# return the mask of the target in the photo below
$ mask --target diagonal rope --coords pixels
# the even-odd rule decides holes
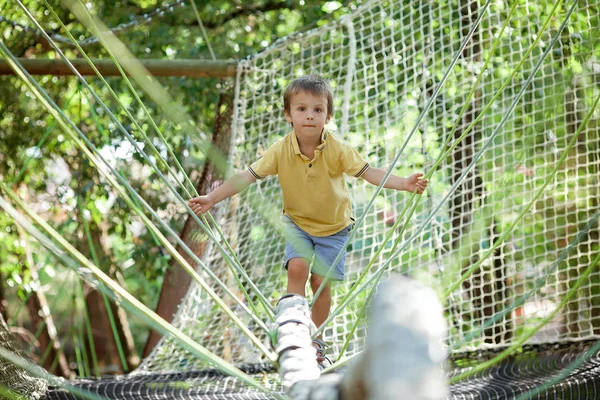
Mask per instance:
[[[139,147],[135,141],[127,131],[91,88],[86,81],[73,66],[54,42],[47,36],[46,38],[71,69],[73,72],[86,87],[95,99],[107,112],[120,129],[128,138],[137,151],[141,154],[154,169],[178,200],[188,211],[199,225],[205,228],[207,234],[217,245],[221,249],[225,259],[229,262],[233,264],[231,257],[223,248],[212,234],[212,233],[191,210],[185,201],[170,184],[156,166]],[[253,289],[256,290],[258,296],[264,304],[269,317],[273,318],[272,310],[273,308],[268,301],[247,275],[247,273],[238,265],[235,269],[246,278]],[[173,236],[194,261],[199,263],[205,272],[215,279],[216,275],[202,262],[199,259],[179,237],[179,235],[173,233]],[[17,0],[24,11],[30,18],[34,24],[39,25],[37,21],[22,4],[20,0]],[[218,284],[231,294],[222,282],[216,280]],[[163,224],[163,223],[150,207],[149,211]],[[133,194],[135,191],[130,187],[128,183],[122,181],[123,184],[128,187]],[[232,295],[235,301],[239,302],[236,296]],[[146,208],[149,208],[145,202],[142,202]],[[240,304],[243,308],[247,309],[245,305]],[[188,273],[194,269],[189,268]],[[137,192],[133,195],[137,197]],[[261,321],[259,324],[265,325]],[[173,231],[168,228],[171,233]],[[99,156],[102,159],[101,153]]]
[[[459,186],[497,135],[516,106],[526,89],[541,66],[543,61],[555,44],[578,2],[574,2],[560,28],[534,68],[532,73],[523,85],[500,122],[492,134],[460,176],[446,195],[438,204],[438,205],[408,240],[406,240],[402,247],[390,255],[388,261],[369,278],[366,283],[361,286],[357,290],[361,293],[370,283],[379,281],[382,275],[395,257],[407,247],[423,230],[443,205]],[[354,299],[356,295],[351,296],[347,295],[345,299],[341,302],[337,309],[332,312],[328,318],[315,333],[316,335],[323,331],[325,325],[333,320],[349,302],[350,299]],[[554,6],[550,15],[545,22],[543,29],[549,24],[551,17],[558,7],[562,0],[559,0]],[[484,111],[491,105],[491,101],[486,108],[470,126],[474,125],[480,119],[483,117]],[[495,99],[508,83],[507,81],[492,100],[492,103]],[[498,240],[490,253],[498,247],[502,240]],[[523,58],[518,67],[525,62]],[[542,37],[538,34],[537,41]],[[516,75],[516,68],[512,73]],[[411,197],[416,197],[415,192]],[[531,45],[530,51],[534,48]],[[468,277],[463,276],[463,280]],[[401,220],[399,217],[397,223]]]
[[[559,257],[548,270],[544,277],[539,278],[536,282],[533,288],[526,293],[518,297],[514,304],[497,313],[486,321],[483,327],[476,332],[470,334],[464,341],[465,343],[478,336],[478,333],[484,330],[490,325],[489,321],[496,322],[526,302],[529,297],[543,286],[550,274],[557,270],[561,263],[564,262],[573,249],[578,246],[581,240],[596,224],[600,218],[600,212],[589,220],[587,224],[561,253]],[[501,361],[525,343],[525,341],[538,331],[549,322],[574,294],[584,281],[593,272],[596,265],[600,260],[599,254],[590,264],[580,279],[574,285],[575,289],[571,289],[566,295],[568,297],[566,301],[561,302],[556,312],[553,312],[550,318],[544,318],[541,323],[532,328],[533,332],[527,331],[525,340],[519,340],[519,345],[514,348],[509,354],[500,353],[504,356],[493,363],[486,364],[486,367],[482,368],[467,376],[460,375],[461,379],[466,378]],[[358,352],[337,362],[322,372],[324,373],[329,372],[340,368],[348,363],[361,352]],[[451,350],[455,350],[463,344],[454,345]],[[371,291],[369,298],[373,295],[374,291]],[[599,95],[596,100],[600,99]],[[593,112],[588,115],[592,116]],[[579,135],[574,135],[575,138]]]
[[[87,156],[92,164],[95,165],[117,191],[134,212],[138,214],[146,226],[155,232],[163,244],[184,269],[188,271],[204,289],[218,306],[222,309],[269,360],[274,361],[274,356],[227,306],[217,295],[207,283],[202,279],[148,218],[143,212],[137,208],[124,189],[113,177],[113,173],[119,181],[127,183],[102,157],[101,159],[112,173],[105,170],[89,149],[78,139],[77,135],[91,148],[96,149],[93,145],[81,132],[61,111],[56,105],[31,77],[18,63],[14,56],[1,40],[0,42],[0,51],[9,64],[51,114],[57,119],[65,131]],[[142,204],[147,205],[143,199],[138,197]]]
[[[141,71],[142,66],[118,40],[115,45],[121,53],[128,54],[126,67],[133,76],[138,78],[138,83],[152,96],[159,106],[175,120],[193,128],[190,122],[191,118],[174,105],[176,104],[157,82],[145,79],[146,73]],[[187,203],[173,188],[151,161],[147,160],[167,186],[196,222],[200,225],[221,251],[226,261],[235,268],[238,273],[242,275],[257,294],[258,298],[266,309],[269,317],[273,319],[273,307],[251,280],[243,268],[232,260],[232,256],[228,253],[214,236],[212,232],[203,221],[207,221],[203,215],[202,220],[192,212]],[[145,154],[131,138],[129,134],[93,91],[84,79],[50,38],[45,37],[73,72],[82,82],[98,102],[102,106],[140,154]],[[87,13],[84,7],[77,3],[69,2],[80,19],[84,19],[98,35],[102,34],[95,29],[95,25],[101,25],[100,21],[91,22],[92,18]],[[213,151],[210,143],[204,143],[204,151],[208,158],[213,160],[216,166],[223,170],[223,165],[226,165],[226,161],[219,152]],[[211,215],[209,213],[209,218],[228,247],[231,248]],[[103,38],[104,47],[110,47],[107,41],[116,40],[113,36]],[[24,10],[34,24],[40,26],[33,16],[22,6]],[[235,255],[231,249],[234,259]],[[144,79],[139,78],[144,75]],[[189,251],[184,246],[184,250]]]
[[[212,47],[208,36],[198,10],[195,4],[195,0],[189,0],[193,8],[196,18],[201,30],[210,53],[213,60],[216,60],[216,58]]]
[[[464,114],[469,107],[469,103],[483,78],[496,49],[501,42],[503,33],[508,25],[518,5],[518,1],[513,1],[513,4],[496,38],[476,80],[466,97],[462,108],[458,115],[451,131],[447,136],[445,141],[441,148],[446,148],[454,134]],[[401,221],[405,220],[404,215],[414,199],[416,200],[414,205],[406,219],[410,220],[421,198],[414,195],[411,195],[403,212],[396,220],[393,226],[390,228],[386,237],[369,262],[346,296],[350,295],[352,291],[365,277],[381,254],[385,249],[386,245],[394,234]],[[430,178],[442,162],[466,135],[468,132],[468,127],[466,132],[456,139],[453,145],[441,155],[430,169],[425,176],[426,179]],[[349,344],[353,334],[364,317],[365,317],[365,306],[358,316],[342,348],[338,357],[341,358],[345,352]],[[406,226],[406,224],[404,224],[390,251],[393,253],[399,243]],[[372,296],[375,290],[372,290],[364,304],[369,304],[369,300]]]
[[[149,326],[159,330],[164,334],[168,334],[176,340],[181,346],[210,364],[214,365],[220,370],[228,375],[233,376],[252,387],[269,394],[278,399],[283,399],[283,397],[271,391],[243,372],[209,351],[202,346],[194,342],[191,338],[162,319],[146,306],[123,289],[108,276],[76,250],[38,215],[30,209],[8,188],[0,182],[0,186],[18,206],[26,212],[29,218],[33,219],[37,225],[41,226],[58,244],[53,242],[36,228],[20,213],[0,196],[0,206],[18,223],[22,226],[41,243],[65,263],[74,269],[92,275],[101,282],[109,289],[107,293],[114,296],[133,309],[138,311],[138,317],[142,318]],[[78,264],[84,267],[83,271]],[[101,284],[99,288],[105,288]]]
[[[528,292],[521,295],[516,299],[513,305],[506,307],[492,316],[483,324],[481,328],[477,329],[465,336],[463,344],[477,337],[487,328],[505,317],[512,312],[512,311],[525,304],[528,299],[541,288],[546,283],[549,276],[558,269],[562,262],[564,262],[575,247],[579,245],[584,236],[594,227],[600,217],[600,212],[588,222],[586,226],[578,234],[552,265],[548,268],[548,272],[544,276],[537,279],[532,288]],[[457,345],[453,346],[451,350],[456,350],[462,343],[458,343]]]
[[[83,49],[77,42],[48,1],[44,0],[47,8],[67,34],[82,55],[108,90],[112,97],[134,125],[143,138],[145,143],[149,145],[155,155],[167,169],[174,179],[185,192],[188,197],[192,196],[185,186],[179,180],[176,173],[170,166],[168,162],[163,158],[158,150],[146,134],[144,130],[139,124],[128,109],[122,102],[112,88],[99,71]],[[188,185],[193,188],[194,186],[177,158],[168,144],[161,131],[145,105],[141,99],[119,64],[115,63],[125,81],[127,86],[148,119],[152,127],[168,150],[169,154]],[[114,55],[109,51],[110,56],[114,61]]]
[[[121,363],[124,372],[128,372],[128,367],[120,336],[117,331],[117,327],[112,308],[106,295],[101,291],[104,305],[108,316],[111,329],[114,338]],[[78,207],[81,220],[83,221],[84,229],[88,242],[92,259],[95,265],[99,266],[100,264],[99,260],[93,241],[90,228],[88,221],[83,212],[83,208],[78,201]]]
[[[491,359],[481,363],[469,370],[455,376],[449,379],[450,384],[460,381],[476,374],[492,366],[497,364],[512,354],[517,350],[530,338],[555,317],[565,306],[582,284],[591,274],[600,260],[600,252],[590,264],[557,306],[555,309],[544,318],[534,327],[526,332],[513,344],[496,356]],[[597,220],[600,216],[599,212],[593,220]]]
[[[85,389],[69,384],[67,380],[52,375],[45,371],[40,367],[18,356],[11,351],[0,344],[0,358],[4,359],[26,371],[34,377],[47,381],[49,385],[61,388],[85,399],[94,400],[110,400],[110,399]],[[14,399],[19,400],[24,400],[22,396],[17,396],[13,393],[9,393],[0,386],[0,395],[7,396],[15,395]],[[0,203],[4,202],[1,196],[0,198]]]
[[[593,346],[566,367],[562,368],[560,372],[551,378],[547,380],[544,384],[530,390],[530,391],[519,396],[514,400],[524,400],[533,399],[535,396],[540,394],[568,377],[574,371],[585,362],[594,357],[597,352],[600,351],[600,339]],[[593,375],[592,379],[595,379]]]
[[[75,39],[70,33],[67,28],[47,0],[45,0],[46,5],[49,10],[62,27],[91,67],[107,88],[116,102],[126,114],[143,137],[145,141],[152,149],[156,157],[160,160],[189,198],[193,196],[179,180],[176,174],[170,167],[167,161],[165,160],[145,133],[143,129],[131,114],[127,108],[122,103],[117,95],[82,48],[78,45]],[[152,126],[178,167],[179,172],[183,175],[185,181],[187,182],[195,196],[199,195],[195,187],[190,180],[158,126],[154,120],[113,53],[100,36],[101,43],[105,46],[111,58],[114,62],[134,97],[147,116]],[[232,264],[228,263],[233,276],[244,295],[250,307],[255,314],[258,314],[256,307],[246,288],[242,283],[234,269],[238,273],[241,267],[236,268]],[[238,266],[242,266],[235,253],[221,231],[213,220],[213,224],[217,229],[220,236]],[[142,149],[138,147],[135,141],[130,139],[130,143],[135,147],[137,151],[143,153]],[[200,217],[202,221],[208,225],[204,215]],[[101,30],[94,24],[94,29],[98,32]],[[268,302],[266,300],[262,300],[263,305]],[[150,159],[146,157],[147,162]]]
[[[371,208],[374,203],[376,198],[381,191],[399,160],[405,149],[409,141],[417,130],[423,119],[444,85],[467,44],[471,39],[488,8],[492,0],[487,0],[476,20],[463,40],[459,48],[434,91],[424,108],[416,120],[404,143],[394,158],[382,180],[378,186],[362,214],[355,224],[355,228],[350,232],[347,239],[347,243],[351,243],[358,229],[366,218],[367,213]],[[315,302],[331,278],[334,268],[330,268],[322,283],[316,292],[310,304],[311,308],[313,307]],[[333,267],[340,261],[345,249],[341,249],[332,264]]]

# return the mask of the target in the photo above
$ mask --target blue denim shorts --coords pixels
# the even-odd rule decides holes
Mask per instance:
[[[306,258],[308,262],[312,261],[311,273],[322,276],[326,276],[339,252],[343,251],[342,256],[331,274],[331,279],[339,281],[344,279],[345,269],[346,244],[348,235],[353,225],[351,225],[332,235],[323,237],[318,237],[310,235],[297,226],[289,217],[283,215],[283,222],[285,227],[286,237],[286,257],[284,266],[287,270],[289,260],[296,258]]]

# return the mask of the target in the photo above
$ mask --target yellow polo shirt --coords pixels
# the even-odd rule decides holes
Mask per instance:
[[[311,160],[300,152],[296,135],[293,131],[272,145],[259,160],[250,165],[248,171],[257,179],[262,179],[270,175],[278,175],[283,195],[283,212],[302,229],[311,235],[319,237],[332,235],[353,223],[351,203],[344,178],[344,173],[359,178],[369,168],[369,164],[350,146],[342,142],[330,132],[323,130],[321,143],[314,152],[314,158]]]

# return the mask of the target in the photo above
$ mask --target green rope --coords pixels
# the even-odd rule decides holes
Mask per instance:
[[[73,328],[71,334],[72,332],[72,338],[74,351],[76,359],[78,374],[81,379],[87,376],[90,376],[90,372],[86,370],[86,364],[84,360],[84,352],[82,346],[84,345],[79,343],[79,338],[78,338],[76,330],[80,330],[77,328]]]
[[[98,155],[100,159],[114,175],[144,206],[169,232],[174,232],[156,214],[154,210],[133,190],[129,184],[106,160],[89,140],[64,114],[48,96],[20,65],[4,44],[0,42],[3,57],[8,60],[11,66],[24,81],[35,93],[45,107],[59,120],[63,127],[73,140],[83,151],[91,161],[107,178],[124,200],[132,209],[132,211],[139,215],[146,226],[155,232],[169,252],[184,269],[191,276],[208,292],[213,299],[236,323],[244,333],[249,336],[252,342],[271,360],[275,359],[273,354],[268,350],[261,343],[231,311],[208,284],[203,280],[147,217],[142,211],[138,209],[122,188],[101,165],[87,147],[79,140],[77,135]],[[193,259],[201,265],[207,274],[215,279],[234,300],[266,331],[269,331],[264,322],[251,313],[245,305],[221,282],[216,279],[216,275],[190,250]],[[183,243],[177,234],[172,234],[179,243]]]
[[[89,345],[92,364],[94,371],[94,376],[99,376],[99,368],[97,356],[95,346],[95,342],[93,336],[91,322],[86,301],[83,284],[80,283],[79,287],[80,289],[80,294],[82,301],[82,310],[84,318],[85,332],[86,333]],[[82,329],[81,341],[84,345],[84,353],[85,351],[85,343],[83,333],[83,327]],[[86,373],[90,374],[89,368],[86,369]],[[86,364],[89,364],[89,359],[86,359]]]
[[[43,245],[50,250],[60,259],[76,271],[83,267],[110,290],[106,293],[116,295],[127,305],[137,312],[139,317],[145,321],[153,328],[164,334],[168,334],[172,337],[184,348],[205,361],[213,365],[228,375],[236,377],[241,381],[278,399],[285,398],[271,391],[243,372],[225,361],[194,341],[184,333],[165,321],[141,302],[124,290],[108,276],[88,260],[71,245],[39,216],[23,203],[15,193],[0,182],[0,186],[16,205],[22,209],[35,223],[46,231],[58,245],[42,234],[21,214],[0,196],[0,206],[18,223]]]
[[[112,333],[115,341],[122,367],[124,372],[128,372],[128,366],[119,334],[111,305],[107,296],[101,291],[104,305],[108,315]],[[78,203],[81,218],[83,222],[84,228],[90,249],[92,260],[96,266],[100,266],[99,258],[98,258],[93,240],[88,222],[83,213],[80,204]]]
[[[411,243],[414,238],[421,232],[449,197],[456,189],[495,138],[520,99],[533,78],[536,71],[540,68],[543,61],[558,39],[561,32],[569,18],[575,7],[576,3],[571,7],[557,34],[553,38],[551,44],[547,47],[534,69],[511,104],[509,109],[486,142],[446,195],[436,208],[406,242],[403,246],[392,254],[386,263],[369,278],[365,284],[359,287],[359,292],[365,289],[367,285],[374,281],[378,282],[393,259]],[[324,330],[326,324],[332,321],[348,303],[350,299],[353,299],[356,295],[349,296],[357,286],[357,284],[340,304],[337,309],[333,311],[325,322],[320,326],[314,334],[317,335]],[[560,0],[554,6],[542,29],[548,25],[553,14],[560,4]],[[493,102],[508,83],[507,80],[504,85],[500,88],[490,103]],[[482,117],[483,113],[490,107],[489,103],[484,110],[465,132]],[[403,218],[399,218],[390,231],[393,231]],[[443,157],[446,157],[453,148],[453,147],[447,151]],[[517,67],[518,69],[524,62],[523,58]],[[496,248],[502,243],[498,240],[496,243]],[[411,200],[415,197],[417,193],[412,193]],[[416,204],[412,210],[410,215],[415,212]],[[516,67],[510,77],[516,74]],[[406,208],[401,215],[402,217],[406,212]],[[534,48],[531,45],[529,52]],[[463,135],[457,140],[462,140]],[[537,38],[541,39],[541,33]],[[455,146],[459,143],[456,141]],[[397,239],[400,240],[401,236]]]
[[[500,362],[512,354],[517,350],[530,338],[555,317],[558,313],[574,295],[581,285],[589,276],[598,262],[600,261],[600,252],[590,265],[586,268],[584,272],[563,298],[557,307],[537,324],[534,328],[524,333],[522,337],[495,357],[479,364],[470,370],[452,377],[448,380],[450,384],[454,383],[476,374]]]
[[[163,244],[184,269],[190,273],[213,300],[233,321],[240,329],[270,361],[275,362],[275,355],[264,346],[261,342],[229,308],[207,283],[203,280],[148,218],[142,211],[138,209],[129,197],[124,189],[115,179],[112,174],[102,168],[100,163],[88,148],[80,141],[83,140],[91,148],[95,148],[92,144],[71,121],[63,115],[56,105],[31,77],[18,63],[8,48],[0,41],[0,51],[11,67],[27,85],[35,96],[39,99],[47,110],[55,116],[65,131],[82,150],[92,164],[96,166],[134,212],[138,214],[147,227],[154,230]],[[106,164],[107,168],[115,173],[116,179],[125,180],[103,159]]]
[[[195,0],[190,0],[190,4],[191,3],[198,23],[205,40],[210,53],[213,60],[216,60],[216,58],[211,45],[206,31],[203,24],[198,10],[195,4]]]
[[[265,308],[270,319],[274,320],[274,308],[248,276],[232,248],[211,215],[208,213],[208,218],[226,246],[229,253],[225,251],[220,243],[216,240],[208,226],[205,214],[199,218],[188,208],[187,203],[175,192],[175,195],[205,232],[217,245],[224,256],[229,268],[233,268],[246,279],[248,284],[257,292],[258,299]],[[163,107],[168,114],[175,117],[174,119],[194,128],[190,123],[191,118],[183,113],[177,108],[173,108],[173,103],[166,92],[155,82],[151,82],[145,79],[137,79],[138,83],[152,96],[157,103]],[[68,2],[75,9],[71,10],[79,16],[93,33],[100,38],[101,42],[110,53],[114,54],[107,41],[116,38],[103,36],[102,31],[104,27],[99,20],[94,21],[85,8],[75,2]],[[226,159],[217,151],[212,150],[212,143],[204,144],[204,152],[217,168],[217,170],[226,170]],[[132,65],[131,63],[134,58],[122,44],[116,40],[121,47],[120,52],[129,54],[127,58],[129,62],[128,66],[132,75],[136,77],[144,76],[141,65]],[[248,295],[247,300],[252,303]],[[55,46],[50,38],[51,45]],[[245,288],[240,286],[244,293]],[[61,56],[68,63],[65,57]],[[170,187],[167,181],[164,182]],[[233,256],[233,261],[229,258]],[[197,194],[194,186],[194,192]],[[59,53],[59,49],[55,47]]]
[[[12,400],[27,400],[22,396],[12,391],[8,388],[6,386],[0,385],[0,396],[5,399]]]
[[[526,393],[519,396],[514,400],[528,400],[539,394],[565,379],[582,364],[596,354],[600,349],[600,340],[598,340],[591,348],[566,367],[561,369],[559,373],[538,387]]]
[[[370,301],[376,290],[372,290],[369,294],[365,302],[365,306],[361,308],[359,313],[357,316],[356,320],[353,324],[352,328],[346,336],[346,339],[337,357],[339,359],[341,359],[345,353],[357,329],[359,324],[363,319],[365,317],[367,308]]]
[[[159,151],[148,137],[143,129],[136,120],[125,105],[121,101],[118,96],[102,75],[97,69],[87,54],[72,35],[47,0],[44,0],[46,6],[74,44],[100,79],[121,109],[134,125],[143,138],[145,143],[148,144],[153,151],[155,156],[159,159],[168,170],[173,178],[186,193],[190,198],[191,196],[184,184],[180,183],[175,172],[161,155]],[[111,56],[129,89],[149,120],[150,124],[158,135],[176,164],[180,173],[182,173],[185,181],[192,187],[194,186],[164,137],[161,131],[130,81],[111,51],[107,48],[110,58]]]
[[[476,20],[462,42],[454,57],[439,83],[436,86],[435,90],[417,119],[414,125],[401,148],[397,153],[382,180],[365,209],[355,224],[355,228],[348,234],[347,243],[351,242],[362,223],[365,219],[368,212],[374,203],[376,198],[383,188],[409,142],[410,138],[414,135],[426,114],[446,82],[450,73],[460,58],[463,50],[471,39],[476,29],[492,1],[488,0],[482,7]],[[310,305],[312,309],[316,300],[318,298],[333,274],[334,268],[329,269],[320,286],[315,293]],[[345,249],[341,249],[331,265],[334,266],[340,261]],[[323,330],[325,323],[318,329]]]
[[[49,386],[52,386],[63,389],[80,397],[91,400],[110,400],[110,399],[82,388],[75,386],[69,384],[67,380],[52,375],[45,371],[40,367],[18,356],[9,350],[1,346],[0,347],[0,357],[23,369],[34,377],[39,378],[48,382]],[[4,201],[0,196],[0,203],[4,203]]]
[[[155,170],[161,179],[174,194],[181,204],[185,206],[192,216],[205,231],[208,236],[217,244],[230,268],[233,268],[246,279],[249,284],[257,293],[258,298],[265,308],[270,319],[274,320],[273,311],[273,307],[260,291],[254,284],[242,267],[233,250],[210,214],[209,217],[217,230],[221,238],[231,253],[227,253],[213,235],[209,228],[204,214],[200,220],[191,210],[187,204],[174,189],[154,164],[139,147],[110,111],[76,71],[52,40],[50,37],[47,38],[61,56],[73,70],[86,86],[95,99],[102,105],[120,129],[128,138],[132,144],[136,149],[147,161]],[[218,157],[214,164],[219,166],[218,152],[210,152],[213,158]],[[35,24],[39,25],[33,16],[22,6],[24,10]],[[185,245],[183,247],[188,254],[193,252]],[[247,301],[254,307],[251,298],[247,295]],[[247,294],[245,288],[240,284],[243,292]],[[102,41],[108,49],[110,47]],[[87,57],[89,64],[92,61]],[[237,275],[235,279],[239,282]],[[87,16],[91,21],[91,16]],[[234,260],[230,259],[232,255]],[[86,12],[85,8],[81,8]],[[100,76],[99,72],[95,72]],[[92,68],[95,68],[92,63]]]

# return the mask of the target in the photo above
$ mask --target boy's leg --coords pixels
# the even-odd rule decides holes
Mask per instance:
[[[317,327],[321,326],[329,316],[332,301],[331,286],[331,281],[340,281],[344,279],[345,250],[349,228],[348,227],[335,234],[325,237],[313,237],[316,257],[311,272],[311,286],[313,293],[316,293],[322,284],[326,275],[330,272],[330,278],[317,299],[315,299],[312,311],[312,317],[313,321]],[[324,345],[321,334],[313,344],[318,350],[321,349],[322,359],[326,359]],[[333,263],[341,251],[342,255],[336,266],[333,266]]]
[[[324,287],[319,296],[315,301],[312,310],[312,319],[314,324],[318,327],[322,325],[329,315],[332,301],[331,296],[331,286],[328,282]],[[323,369],[331,365],[331,360],[326,355],[326,345],[323,341],[323,332],[317,338],[313,339],[313,346],[316,350],[316,357],[319,368]],[[316,293],[324,280],[324,276],[313,273],[311,275],[310,282],[313,293]]]
[[[348,227],[335,234],[325,237],[317,237],[312,239],[315,241],[315,251],[316,255],[314,264],[311,273],[311,288],[315,294],[323,282],[326,275],[329,274],[330,276],[320,295],[314,302],[312,313],[313,313],[313,321],[317,327],[320,327],[329,315],[332,301],[331,296],[331,281],[343,281],[345,273],[345,250],[349,228]],[[341,251],[342,255],[336,266],[331,266]]]
[[[293,258],[288,261],[287,266],[288,271],[287,278],[288,276],[287,293],[290,294],[292,293],[301,295],[306,297],[305,289],[306,283],[308,279],[309,273],[309,263],[307,259],[298,257],[297,258]]]
[[[329,315],[332,301],[331,294],[331,286],[329,282],[328,282],[323,289],[321,293],[318,298],[314,302],[312,313],[312,319],[316,326],[320,327]],[[313,273],[310,278],[311,286],[313,293],[316,293],[324,279],[324,277]]]
[[[285,229],[286,243],[286,252],[285,267],[288,271],[287,275],[288,279],[287,294],[298,294],[306,297],[305,289],[310,270],[309,264],[314,252],[313,244],[309,235],[293,223],[288,217],[284,217],[283,220]]]

